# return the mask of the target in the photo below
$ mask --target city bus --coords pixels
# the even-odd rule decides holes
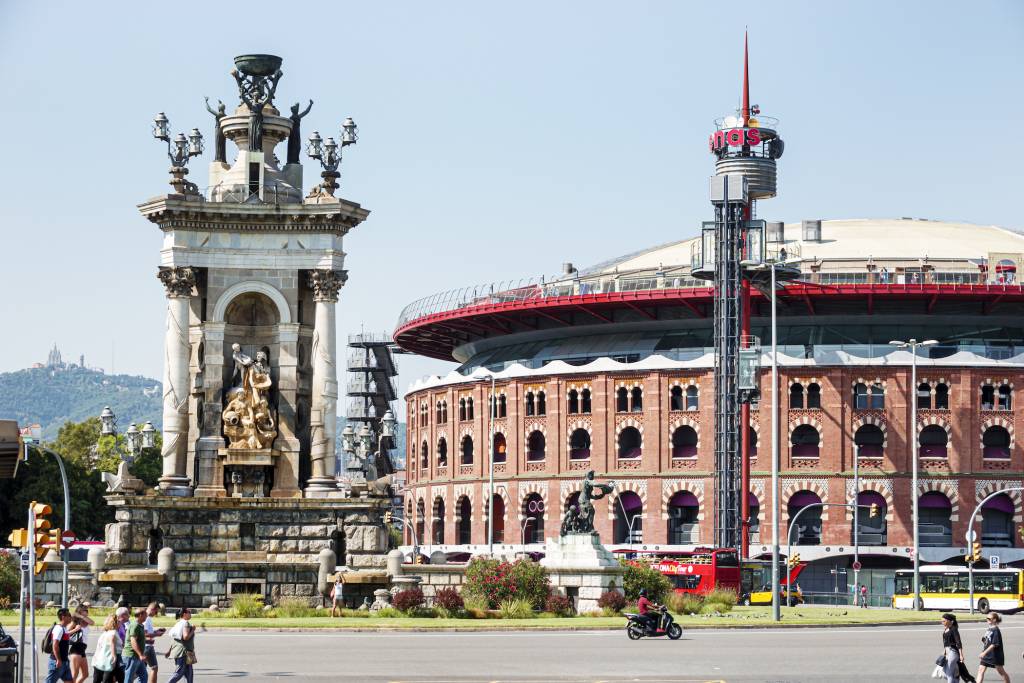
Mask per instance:
[[[668,578],[676,593],[704,594],[716,588],[730,589],[739,594],[741,586],[741,572],[737,550],[730,548],[696,548],[691,551],[650,551],[618,550],[614,552],[637,556],[637,560],[645,562]]]
[[[921,605],[923,609],[950,610],[969,610],[969,573],[966,567],[942,565],[920,567]],[[984,613],[990,611],[1014,611],[1024,609],[1024,569],[974,569],[974,592],[975,608]],[[895,584],[892,606],[898,609],[913,609],[913,570],[898,570],[895,575]]]
[[[742,563],[741,572],[741,580],[740,603],[746,605],[772,605],[771,579],[771,560],[747,560]],[[802,562],[798,563],[787,572],[786,560],[780,560],[779,566],[780,592],[780,604],[788,604],[792,606],[802,604],[803,596],[797,581],[799,575],[806,568],[807,564]],[[787,588],[787,579],[792,580],[795,589],[791,596]]]

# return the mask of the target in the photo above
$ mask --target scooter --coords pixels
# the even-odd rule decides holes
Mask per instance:
[[[657,615],[656,628],[646,623],[641,619],[639,614],[631,613],[625,613],[628,619],[626,626],[627,635],[632,640],[637,640],[643,637],[657,637],[666,636],[671,640],[678,640],[682,635],[682,627],[673,621],[674,619],[665,606],[660,606],[656,611]]]

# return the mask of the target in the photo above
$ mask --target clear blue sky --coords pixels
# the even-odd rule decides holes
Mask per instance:
[[[440,289],[555,271],[564,260],[583,265],[692,234],[709,213],[706,179],[713,167],[705,143],[714,118],[732,112],[738,101],[744,24],[751,32],[752,101],[780,121],[787,152],[780,163],[780,196],[759,206],[762,218],[774,219],[914,216],[1021,227],[1024,4],[1017,1],[722,4],[679,2],[237,2],[7,2],[0,2],[0,126],[6,137],[0,175],[0,321],[0,372],[43,360],[54,341],[68,356],[110,369],[113,344],[117,371],[161,377],[164,295],[155,277],[161,233],[137,213],[136,203],[167,191],[165,150],[149,136],[153,114],[166,111],[175,131],[211,127],[202,96],[237,101],[230,70],[234,54],[269,51],[285,58],[277,102],[317,101],[303,128],[333,135],[346,115],[355,117],[362,137],[343,163],[342,194],[374,212],[346,241],[350,279],[339,304],[339,339],[360,328],[390,331],[404,304]],[[421,374],[446,370],[446,363],[405,358],[402,386]],[[204,187],[209,150],[189,177]]]

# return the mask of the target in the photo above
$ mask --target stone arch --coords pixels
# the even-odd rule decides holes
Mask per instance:
[[[691,417],[687,416],[681,416],[670,420],[668,427],[668,438],[670,443],[675,430],[682,426],[689,426],[696,432],[699,439],[700,433],[700,423]]]
[[[888,522],[894,522],[894,509],[895,505],[892,491],[891,482],[886,480],[868,479],[861,478],[859,483],[860,485],[859,491],[853,491],[853,481],[848,481],[847,492],[848,497],[853,499],[862,492],[870,491],[879,493],[885,501],[886,507],[886,512],[885,517]],[[846,518],[849,522],[853,520],[853,512],[850,508],[846,508]],[[859,514],[863,515],[863,511]]]
[[[616,421],[615,426],[615,431],[616,440],[617,442],[620,432],[627,427],[634,427],[643,435],[644,428],[642,420],[633,417],[629,417]]]
[[[976,505],[980,503],[985,497],[1012,485],[1019,485],[1019,481],[1014,484],[1004,481],[993,481],[977,487],[976,500]],[[1013,521],[1018,524],[1024,520],[1024,496],[1020,490],[1003,492],[1014,502],[1014,510]],[[979,520],[983,515],[983,511],[979,510]]]
[[[539,432],[547,439],[546,421],[531,421],[526,426],[524,433],[524,439],[528,439],[530,434],[535,431]]]
[[[1010,439],[1010,448],[1013,449],[1015,440],[1013,422],[1003,417],[994,416],[986,418],[982,423],[979,434],[979,444],[983,445],[981,440],[988,429],[992,427],[1002,427],[1008,432]]]
[[[501,488],[495,487],[493,494],[501,498],[506,517],[511,506],[510,498],[507,487],[503,486]],[[480,506],[481,519],[485,524],[489,518],[490,502],[488,499],[487,503]],[[488,493],[485,489],[482,494],[482,498],[486,500],[488,497]]]
[[[642,378],[634,378],[630,379],[622,379],[617,382],[615,386],[616,391],[621,388],[624,388],[628,390],[635,388],[643,389],[644,383]]]
[[[917,494],[918,498],[926,493],[933,492],[943,493],[951,503],[951,514],[950,519],[953,523],[959,520],[959,500],[957,487],[952,482],[941,480],[930,480],[920,481],[919,479]]]
[[[530,494],[535,493],[540,496],[544,504],[545,516],[550,508],[548,493],[548,488],[546,482],[538,481],[532,481],[528,482],[520,482],[518,490],[518,495],[517,514],[519,522],[522,523],[525,519],[523,512],[523,502]],[[560,512],[558,516],[559,522],[561,518]],[[506,515],[508,512],[508,507],[506,507]],[[506,498],[506,505],[509,503]]]
[[[220,296],[214,306],[212,322],[224,322],[226,313],[229,305],[234,299],[240,295],[248,293],[259,293],[269,298],[277,308],[281,324],[292,322],[290,307],[284,295],[276,288],[265,282],[254,280],[249,280],[234,284],[226,289]]]
[[[619,510],[618,501],[621,494],[627,492],[631,492],[637,495],[640,499],[642,504],[641,515],[645,517],[649,509],[647,495],[647,485],[646,481],[640,480],[625,480],[617,483],[611,494],[605,496],[608,500],[608,519],[613,520],[617,519]]]
[[[823,442],[823,431],[821,421],[815,417],[808,415],[803,415],[789,423],[788,428],[788,435],[790,440],[792,439],[793,433],[799,426],[804,425],[814,426]],[[759,434],[759,429],[757,430]]]
[[[920,439],[922,431],[927,427],[933,425],[941,427],[946,432],[947,440],[947,457],[952,456],[953,447],[952,430],[949,420],[943,416],[939,415],[928,415],[918,419],[914,444],[915,454],[920,447]]]
[[[828,489],[825,481],[802,479],[804,480],[790,480],[785,482],[782,493],[780,504],[781,521],[788,522],[789,516],[788,510],[790,498],[799,491],[806,490],[815,493],[823,503],[828,503]],[[829,508],[823,506],[821,514],[821,520],[827,520]]]
[[[576,430],[583,429],[591,436],[591,443],[593,440],[592,421],[588,419],[576,419],[568,422],[566,429],[566,445],[567,451],[571,449],[571,439],[572,435]]]
[[[859,417],[853,421],[852,428],[852,434],[855,434],[862,427],[866,425],[873,425],[879,428],[883,435],[883,439],[882,448],[887,447],[887,424],[885,419],[881,417],[869,414]]]
[[[684,491],[692,494],[698,499],[698,521],[703,521],[705,517],[705,509],[704,488],[703,481],[697,480],[673,480],[664,482],[661,508],[661,515],[663,520],[669,520],[669,507],[672,497],[677,493]]]

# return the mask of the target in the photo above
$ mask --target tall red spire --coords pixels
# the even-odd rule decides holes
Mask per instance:
[[[742,98],[741,112],[743,127],[747,127],[750,116],[749,89],[748,62],[748,45],[747,32],[745,29],[744,48],[744,60],[743,75]]]

